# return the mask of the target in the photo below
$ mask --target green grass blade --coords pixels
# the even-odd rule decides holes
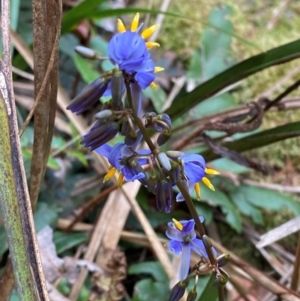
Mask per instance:
[[[218,297],[218,290],[216,286],[213,286],[213,284],[216,278],[215,273],[212,273],[209,278],[209,279],[202,292],[200,296],[197,300],[198,301],[216,301]]]
[[[103,9],[99,10],[95,9],[100,4],[106,0],[87,0],[82,2],[77,6],[67,12],[64,16],[62,22],[62,34],[69,32],[74,26],[84,19],[88,18],[93,19],[93,18],[98,19],[117,16],[128,14],[140,13],[156,15],[159,14],[163,14],[170,17],[174,17],[183,19],[188,20],[194,23],[199,23],[216,30],[224,33],[235,38],[243,43],[247,45],[255,48],[260,49],[257,45],[244,39],[238,35],[233,32],[230,32],[224,29],[196,19],[191,19],[179,14],[172,12],[164,12],[162,11],[137,7],[114,9]]]
[[[300,57],[300,39],[278,47],[254,56],[239,63],[200,85],[190,92],[179,96],[175,99],[171,107],[165,112],[173,118],[178,117],[206,99],[214,95],[223,89],[247,77],[264,69],[293,60]]]
[[[77,24],[84,19],[88,17],[91,13],[91,12],[96,11],[96,8],[101,4],[107,0],[85,0],[87,1],[83,1],[76,6],[66,12],[63,17],[62,22],[62,30],[61,34],[67,33],[68,32]]]
[[[232,142],[228,142],[221,145],[231,150],[234,150],[238,152],[241,152],[254,149],[256,148],[265,146],[282,140],[286,139],[300,136],[300,122],[294,122],[267,130],[240,139]],[[207,161],[211,161],[220,157],[220,155],[215,154],[210,150],[204,151],[206,152],[201,153]]]

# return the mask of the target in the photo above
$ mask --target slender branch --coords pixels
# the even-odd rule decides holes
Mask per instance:
[[[269,110],[270,108],[274,106],[294,90],[297,89],[300,84],[300,79],[299,79],[287,88],[281,93],[272,101],[268,103],[264,109],[265,112]]]
[[[296,259],[294,263],[294,268],[291,283],[291,289],[297,292],[298,290],[299,277],[300,267],[300,231],[299,233],[298,242],[297,246],[296,255]]]
[[[189,194],[186,190],[183,184],[179,181],[177,181],[176,184],[178,188],[182,194],[184,198],[190,212],[196,224],[197,229],[200,235],[200,237],[204,237],[202,236],[205,235],[205,230],[200,220],[197,212],[191,198]],[[212,266],[216,266],[216,260],[213,254],[212,249],[205,245],[204,243],[205,248]]]
[[[131,93],[130,84],[126,79],[125,81],[127,96],[129,105],[132,110],[132,115],[136,124],[140,130],[143,136],[151,151],[155,153],[156,151],[157,153],[157,149],[153,143],[151,139],[147,133],[147,131],[139,117],[138,117],[134,108],[133,101]]]
[[[224,292],[224,288],[225,287],[222,286],[218,287],[218,295],[219,301],[225,301]]]
[[[130,83],[127,81],[125,81],[126,87],[129,106],[132,110],[132,115],[134,120],[136,124],[140,130],[145,140],[152,152],[157,153],[157,149],[148,135],[146,129],[137,115],[134,108],[130,87]],[[196,226],[201,237],[205,236],[205,230],[202,224],[196,211],[195,207],[189,194],[186,190],[183,184],[179,181],[177,181],[176,184],[185,199],[186,203],[191,214],[196,224]],[[218,272],[217,263],[213,253],[212,248],[211,248],[205,244],[204,245],[207,253],[211,264],[214,268],[217,274]],[[218,291],[219,301],[224,301],[224,290],[219,288]]]

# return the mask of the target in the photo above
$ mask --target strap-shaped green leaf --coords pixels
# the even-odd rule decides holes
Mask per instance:
[[[300,39],[278,47],[254,56],[239,63],[200,85],[190,92],[175,98],[172,106],[165,112],[173,118],[178,117],[206,99],[214,95],[223,89],[249,76],[266,68],[293,60],[300,57]]]
[[[295,137],[300,136],[300,122],[294,122],[267,130],[248,136],[232,142],[228,142],[221,145],[231,150],[236,150],[234,151],[241,152],[253,149],[264,146],[286,139]],[[207,161],[211,161],[220,157],[220,156],[214,153],[210,149],[200,154],[205,157]]]

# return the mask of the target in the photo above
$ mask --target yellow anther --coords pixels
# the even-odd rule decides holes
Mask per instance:
[[[150,85],[150,86],[152,89],[156,90],[159,88],[157,86],[153,81]]]
[[[103,184],[104,183],[106,182],[114,176],[116,172],[116,168],[112,167],[110,167],[108,171],[103,180]]]
[[[154,32],[158,29],[159,25],[154,25],[144,30],[141,35],[142,38],[145,39],[149,38]]]
[[[213,169],[210,169],[206,168],[205,171],[206,174],[213,175],[218,175],[221,173]]]
[[[183,226],[180,222],[173,218],[172,221],[176,229],[180,230],[180,232],[183,228]]]
[[[208,178],[204,177],[203,176],[202,181],[208,188],[209,188],[214,191],[215,191],[215,189],[213,185]]]
[[[124,176],[121,172],[118,177],[117,183],[118,181],[118,187],[121,187],[124,181]]]
[[[159,66],[156,66],[154,70],[154,73],[160,72],[164,70],[164,68]]]
[[[156,42],[146,42],[146,46],[148,50],[149,49],[156,47],[160,47],[160,44]]]
[[[201,184],[197,183],[194,185],[195,193],[196,191],[196,196],[199,202],[200,200],[200,185]]]
[[[137,13],[134,17],[131,24],[131,31],[134,32],[137,30],[139,23],[139,13]]]
[[[122,33],[126,31],[126,28],[124,24],[121,19],[117,19],[117,27],[119,32]]]

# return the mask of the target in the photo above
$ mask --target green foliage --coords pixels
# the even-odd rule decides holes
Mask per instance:
[[[162,300],[166,300],[169,293],[168,282],[169,284],[168,278],[160,263],[156,262],[142,262],[142,263],[131,265],[128,271],[128,275],[147,274],[151,275],[154,279],[149,279],[149,278],[138,281],[135,286],[135,293],[132,301],[143,301]]]
[[[213,286],[213,284],[215,280],[215,274],[213,273],[208,277],[206,277],[202,278],[202,282],[200,279],[199,283],[201,285],[200,289],[202,289],[200,293],[197,295],[201,296],[196,300],[201,301],[216,301],[218,297],[218,290],[216,286]]]
[[[176,118],[189,110],[199,103],[212,96],[223,89],[245,78],[266,68],[293,60],[300,57],[299,51],[298,50],[300,46],[300,40],[296,40],[296,41],[274,48],[245,60],[237,64],[200,85],[190,92],[178,97],[174,100],[173,106],[166,111],[172,118]]]
[[[168,282],[168,278],[165,272],[160,263],[151,261],[153,262],[145,262],[131,265],[128,271],[129,276],[130,275],[143,274],[148,274],[152,276],[156,281],[163,282]]]
[[[151,279],[144,279],[140,281],[135,285],[135,292],[134,297],[130,300],[133,301],[155,301],[153,300],[162,301],[167,300],[169,293],[169,289],[167,288],[165,283],[156,282]]]
[[[271,144],[282,140],[294,137],[298,137],[300,134],[300,122],[294,122],[267,130],[252,134],[245,137],[232,142],[227,142],[222,145],[227,148],[240,152],[253,149]],[[210,161],[220,157],[220,156],[214,153],[210,150],[207,150],[201,153],[207,159],[205,160]]]
[[[70,249],[88,241],[88,237],[83,233],[66,233],[58,231],[55,231],[53,235],[53,240],[56,246],[56,250],[58,255]]]

